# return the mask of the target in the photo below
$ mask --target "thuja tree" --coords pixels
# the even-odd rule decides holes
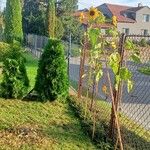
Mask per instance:
[[[22,22],[21,4],[20,0],[7,0],[6,6],[5,17],[5,29],[4,34],[5,32],[5,37],[6,41],[10,43],[11,42],[15,39],[15,40],[22,41],[23,39]]]
[[[19,44],[17,43],[15,43],[11,45],[10,48],[5,57],[6,59],[3,60],[3,70],[2,74],[3,74],[2,82],[0,85],[0,96],[6,98],[22,98],[27,93],[29,85],[29,81],[27,75],[24,63],[24,58],[22,55],[21,48]]]
[[[64,56],[64,49],[62,44],[61,41],[54,39],[49,39],[47,46],[45,48],[44,53],[43,53],[39,62],[39,66],[36,79],[35,90],[39,95],[40,100],[43,101],[49,100],[52,101],[62,97],[65,98],[68,94],[68,85],[67,68]]]
[[[47,36],[52,38],[56,37],[55,38],[61,39],[63,37],[64,33],[64,28],[61,20],[59,16],[58,18],[56,15],[56,6],[55,8],[56,3],[55,0],[48,0],[47,15],[47,30],[46,28],[47,32]]]

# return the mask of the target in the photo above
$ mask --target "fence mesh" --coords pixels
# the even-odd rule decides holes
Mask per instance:
[[[123,65],[128,67],[129,69],[133,74],[132,79],[134,82],[134,86],[133,90],[129,93],[127,92],[127,88],[123,82],[122,88],[121,103],[120,107],[121,109],[120,113],[121,115],[120,119],[122,127],[121,130],[123,139],[124,149],[127,149],[146,150],[150,149],[150,47],[149,43],[150,39],[150,36],[139,36],[131,35],[126,37],[126,41],[127,40],[133,41],[136,45],[140,52],[140,55],[141,63],[134,63],[130,61],[131,53],[126,48],[125,50],[123,60]]]
[[[132,79],[134,83],[134,87],[132,91],[128,94],[126,83],[122,82],[120,86],[119,95],[118,94],[119,100],[119,106],[117,112],[117,116],[119,121],[119,125],[123,147],[126,150],[150,150],[150,36],[132,35],[124,36],[124,40],[122,37],[117,38],[120,44],[119,46],[119,51],[123,57],[122,58],[122,67],[126,66],[133,74]],[[103,86],[109,87],[108,77],[107,74],[107,70],[109,73],[111,82],[114,83],[114,76],[112,72],[109,68],[105,66],[107,59],[108,61],[107,55],[108,57],[110,52],[106,47],[106,55],[99,61],[103,62],[103,69],[104,73],[98,85],[98,92],[96,96],[97,103],[97,107],[94,109],[98,109],[97,122],[98,120],[97,126],[103,126],[105,131],[106,138],[111,138],[115,149],[120,149],[118,145],[118,134],[116,126],[112,126],[112,117],[116,118],[113,116],[111,116],[112,112],[112,105],[111,96],[103,92]],[[129,40],[132,41],[136,46],[139,51],[140,58],[141,62],[135,63],[131,61],[131,52],[125,48],[125,42]],[[81,55],[80,71],[82,68],[83,72],[78,71],[83,74],[82,75],[89,72],[88,55],[88,49],[84,53],[84,48]],[[89,89],[86,77],[79,81],[79,86],[82,85],[82,94],[80,95],[86,96],[86,91],[89,90],[92,95],[92,85]],[[115,130],[112,133],[112,137],[110,134],[111,130]],[[85,59],[84,64],[82,64],[83,58]],[[104,37],[106,38],[111,40],[111,37]],[[109,94],[111,89],[108,88]],[[120,50],[123,49],[121,52]]]

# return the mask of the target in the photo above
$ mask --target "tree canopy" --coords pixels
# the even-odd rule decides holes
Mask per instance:
[[[6,41],[10,43],[11,42],[15,39],[15,40],[22,41],[23,39],[22,22],[22,15],[21,4],[20,0],[7,0],[6,6],[5,17],[5,37]]]

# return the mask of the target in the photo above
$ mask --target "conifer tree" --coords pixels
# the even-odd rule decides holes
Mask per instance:
[[[21,1],[19,0],[7,0],[6,6],[5,21],[5,38],[8,43],[10,43],[14,41],[12,40],[16,40],[21,42],[23,39],[22,22],[22,16],[21,5]]]
[[[63,97],[63,100],[68,94],[68,85],[67,67],[66,62],[64,56],[64,47],[61,42],[60,40],[54,39],[49,39],[49,40],[46,46],[39,62],[39,67],[37,73],[36,81],[34,90],[39,94],[39,99],[42,101],[50,100],[51,101],[58,99]]]
[[[47,25],[48,36],[52,38],[56,37],[55,36],[55,32],[56,22],[56,15],[55,4],[55,0],[48,0],[48,4],[47,15],[47,20],[48,22],[47,23],[48,27]]]

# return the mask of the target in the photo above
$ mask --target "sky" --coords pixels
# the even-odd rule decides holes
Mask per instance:
[[[79,9],[88,8],[92,6],[96,6],[100,5],[104,3],[111,3],[116,4],[127,5],[135,7],[139,4],[137,3],[142,3],[142,5],[146,5],[150,7],[150,0],[78,0],[79,2]],[[3,8],[5,6],[6,0],[0,0],[0,8]]]
[[[92,6],[96,6],[100,5],[104,3],[108,3],[117,4],[126,5],[135,7],[138,6],[138,3],[143,3],[141,4],[145,6],[146,5],[150,7],[150,0],[139,0],[141,1],[137,0],[79,0],[79,9],[88,8]]]

